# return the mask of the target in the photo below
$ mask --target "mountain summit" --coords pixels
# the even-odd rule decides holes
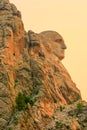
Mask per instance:
[[[20,12],[15,5],[10,3],[9,0],[0,0],[0,130],[87,130],[87,103],[84,101],[82,101],[80,92],[76,85],[72,80],[69,74],[63,65],[61,61],[65,56],[64,52],[67,47],[66,46],[62,37],[59,33],[50,30],[41,32],[42,33],[36,33],[31,30],[27,32],[25,31]]]

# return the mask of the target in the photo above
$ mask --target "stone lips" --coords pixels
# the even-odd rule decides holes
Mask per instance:
[[[72,80],[69,74],[61,62],[61,61],[64,57],[64,51],[66,48],[66,44],[65,46],[64,41],[60,34],[56,32],[52,31],[46,31],[38,34],[30,30],[27,33],[24,29],[23,23],[21,17],[21,13],[17,9],[15,5],[11,4],[10,4],[8,0],[4,0],[2,1],[0,0],[0,130],[10,130],[8,129],[17,130],[44,130],[49,129],[48,125],[51,121],[55,123],[56,120],[53,120],[53,116],[55,116],[55,114],[60,106],[65,106],[73,103],[81,99],[80,91],[78,89],[75,84]],[[16,100],[19,94],[23,97],[24,94],[26,101],[23,98],[24,104],[25,102],[26,109],[22,108],[18,109]],[[49,128],[56,129],[54,124],[53,126],[49,126],[51,127]],[[73,122],[71,127],[74,129],[74,125]],[[79,127],[83,127],[80,124],[79,125]],[[68,114],[67,117],[68,119]]]

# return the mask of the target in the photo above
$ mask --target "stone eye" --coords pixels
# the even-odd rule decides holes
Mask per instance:
[[[62,42],[62,39],[56,39],[55,42]]]

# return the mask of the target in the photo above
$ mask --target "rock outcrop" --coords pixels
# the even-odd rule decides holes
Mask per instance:
[[[87,104],[81,100],[80,92],[73,81],[65,68],[61,62],[64,57],[64,51],[66,48],[64,41],[60,34],[56,32],[52,31],[45,31],[38,34],[30,30],[27,33],[24,29],[20,11],[17,10],[16,6],[12,4],[7,0],[0,0],[0,130],[58,130],[56,129],[63,130],[87,130],[87,118],[86,114],[87,110]]]

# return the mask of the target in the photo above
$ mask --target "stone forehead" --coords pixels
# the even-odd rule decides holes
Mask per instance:
[[[0,5],[2,3],[6,3],[4,4],[9,3],[9,0],[0,0]]]
[[[41,34],[45,36],[47,38],[51,38],[52,40],[61,39],[63,40],[62,36],[58,33],[55,31],[44,31],[39,34]]]

